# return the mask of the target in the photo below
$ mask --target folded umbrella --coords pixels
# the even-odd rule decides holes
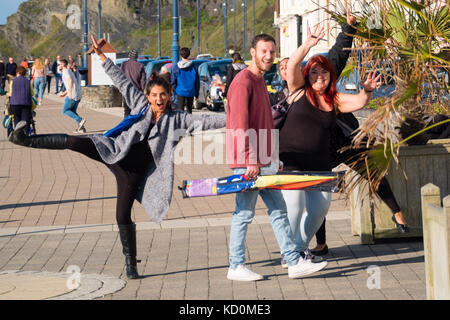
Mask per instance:
[[[184,180],[182,186],[178,187],[182,192],[184,198],[211,196],[261,189],[300,190],[310,190],[332,192],[337,192],[343,176],[345,172],[281,172],[276,175],[259,176],[255,179],[250,180],[244,175],[235,175],[219,178],[210,178],[191,180]]]

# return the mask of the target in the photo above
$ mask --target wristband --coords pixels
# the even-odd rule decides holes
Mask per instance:
[[[363,88],[364,91],[368,93],[372,93],[374,91],[372,90],[370,91]]]

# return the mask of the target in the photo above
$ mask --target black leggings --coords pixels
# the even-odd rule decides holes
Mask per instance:
[[[385,177],[383,177],[378,188],[377,193],[380,197],[383,202],[389,207],[393,214],[394,214],[400,211],[400,208],[397,202],[388,182]],[[316,233],[316,241],[318,245],[322,245],[326,243],[326,230],[325,226],[326,222],[325,218],[322,224]]]
[[[94,160],[104,163],[112,172],[116,178],[117,186],[116,220],[118,224],[128,224],[132,223],[131,216],[131,211],[134,201],[138,194],[139,188],[146,176],[147,171],[154,163],[152,155],[146,139],[132,146],[128,154],[119,162],[112,164],[105,163],[100,156],[94,144],[90,138],[83,136],[68,136],[67,148],[80,153]]]

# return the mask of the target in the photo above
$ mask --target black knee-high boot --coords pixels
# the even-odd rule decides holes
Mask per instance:
[[[125,257],[126,267],[126,276],[130,279],[135,279],[139,278],[137,267],[137,263],[136,256],[137,252],[136,245],[136,225],[133,223],[125,225],[118,225],[120,238],[123,248],[123,253]]]
[[[26,121],[20,121],[16,126],[15,130],[9,135],[8,140],[13,143],[18,145],[35,148],[52,149],[65,149],[67,146],[68,134],[54,134],[36,135],[26,136],[24,129],[26,126]]]

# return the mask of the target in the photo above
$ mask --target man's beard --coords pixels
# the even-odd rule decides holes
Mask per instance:
[[[267,70],[265,64],[262,63],[262,60],[260,60],[256,59],[256,65],[259,70],[265,73],[265,72],[269,71],[273,64],[273,61],[267,68]]]

